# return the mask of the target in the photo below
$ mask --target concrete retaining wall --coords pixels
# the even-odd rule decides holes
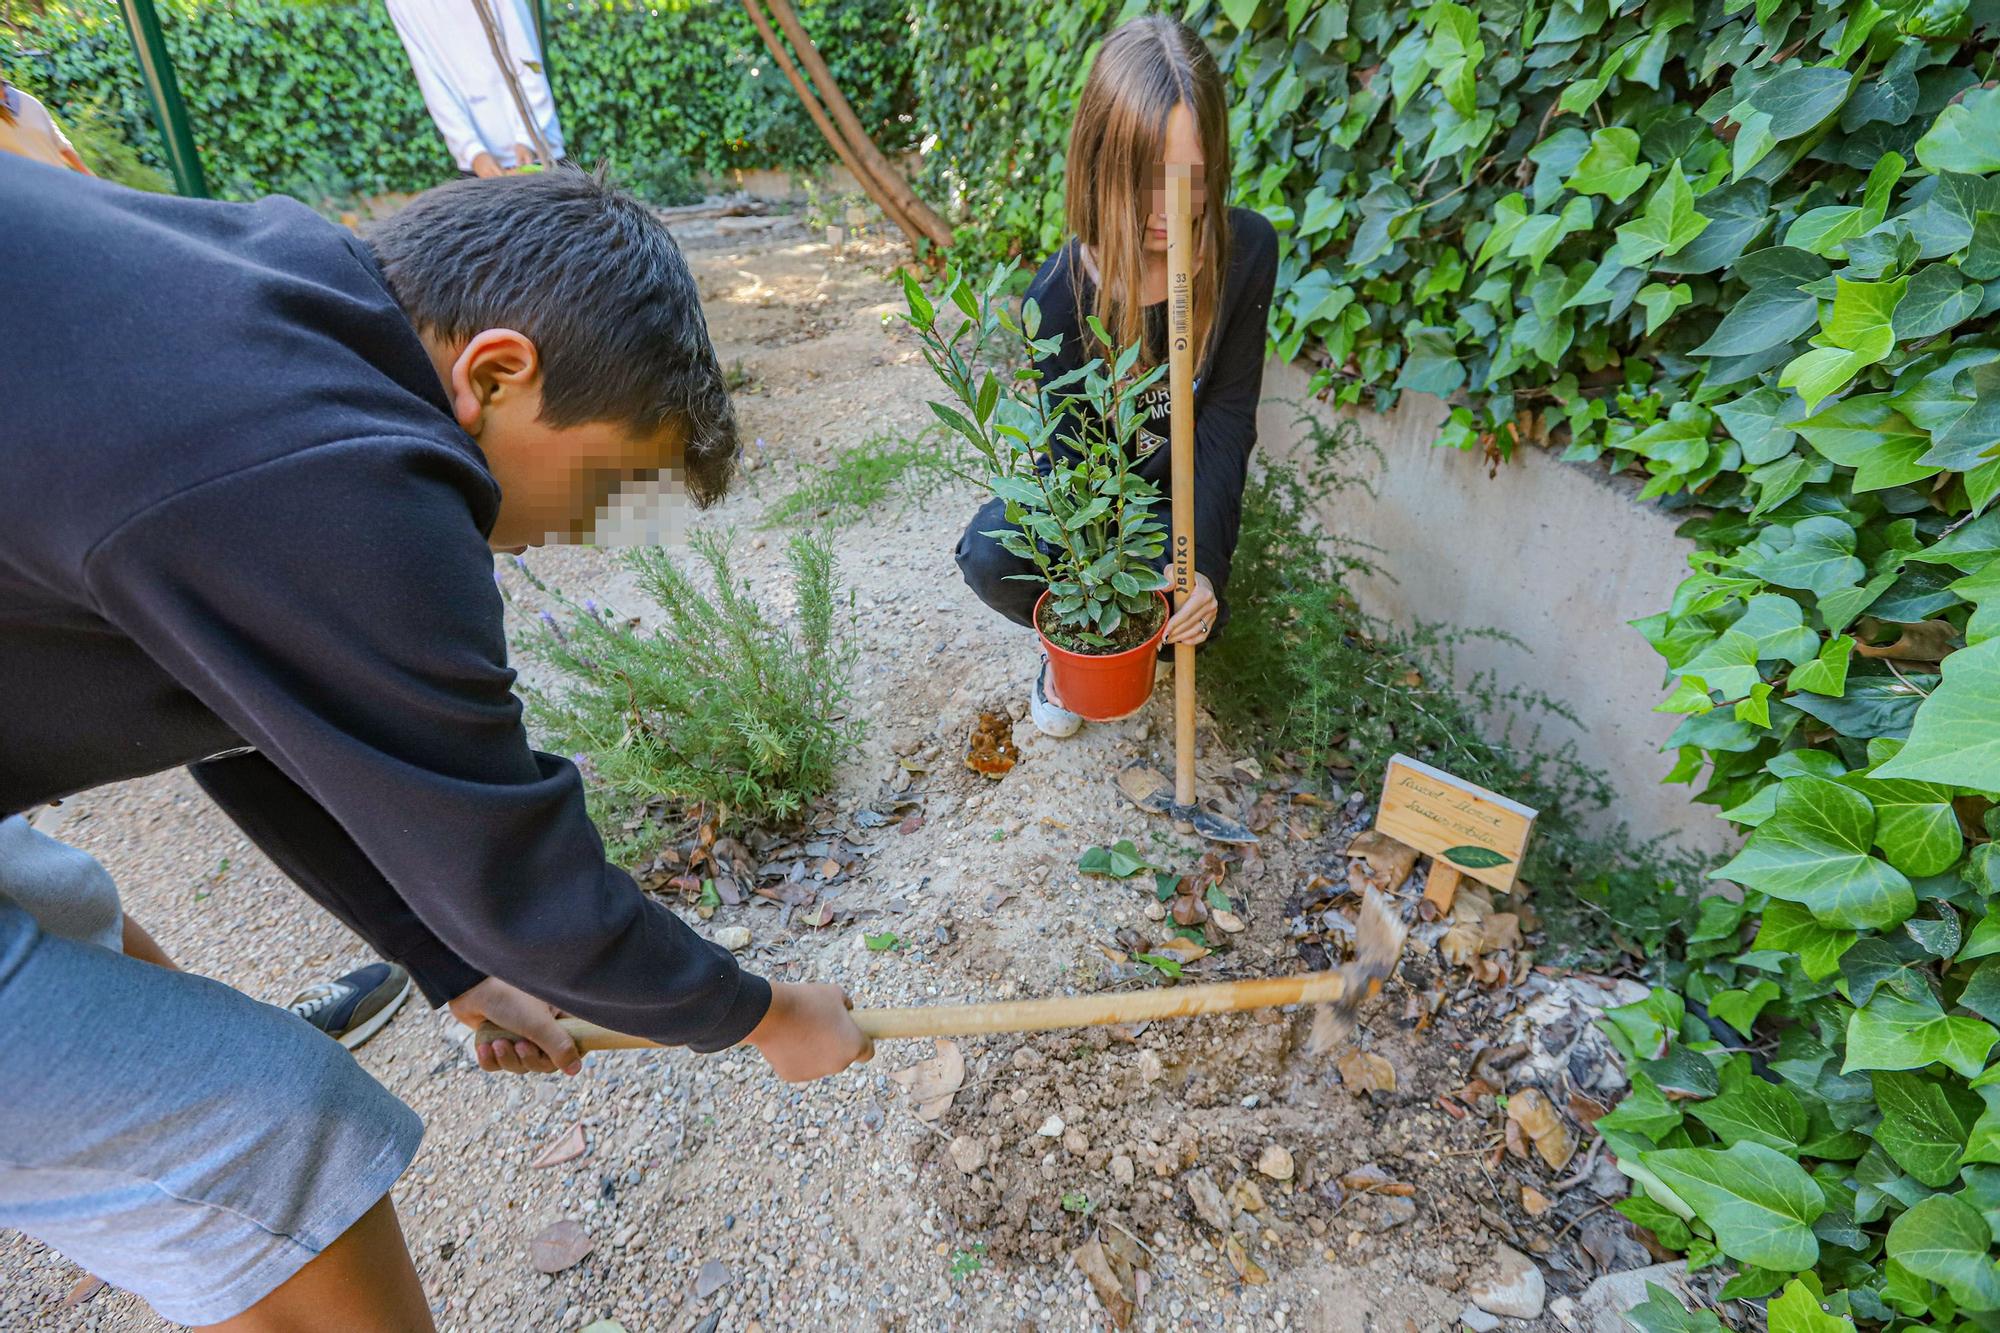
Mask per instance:
[[[1378,490],[1377,499],[1353,490],[1321,507],[1327,528],[1370,544],[1384,576],[1359,582],[1354,589],[1365,610],[1388,620],[1507,630],[1523,645],[1475,640],[1458,649],[1459,667],[1468,673],[1490,670],[1503,683],[1536,688],[1567,704],[1583,724],[1575,729],[1557,717],[1542,719],[1542,734],[1554,744],[1574,739],[1583,760],[1607,773],[1621,800],[1607,815],[1643,840],[1664,834],[1692,849],[1722,850],[1732,837],[1710,807],[1692,805],[1689,787],[1659,785],[1674,759],[1659,748],[1680,719],[1650,711],[1663,696],[1661,659],[1627,622],[1665,608],[1686,570],[1690,545],[1672,533],[1677,521],[1652,506],[1633,503],[1636,488],[1530,448],[1490,476],[1478,457],[1432,444],[1447,409],[1434,397],[1406,394],[1392,413],[1358,412],[1353,415],[1383,456],[1357,462]],[[1296,366],[1267,366],[1259,443],[1267,462],[1283,464],[1306,436],[1296,419],[1307,398],[1308,375]],[[1334,410],[1312,403],[1312,409],[1329,419]]]

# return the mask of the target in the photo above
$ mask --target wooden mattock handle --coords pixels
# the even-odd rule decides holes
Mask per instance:
[[[1197,350],[1194,345],[1191,277],[1194,261],[1192,189],[1194,169],[1188,163],[1166,162],[1166,187],[1171,480],[1171,555],[1176,607],[1183,605],[1194,588],[1194,378]],[[1175,802],[1182,807],[1195,802],[1195,647],[1189,643],[1174,644],[1175,724]]]
[[[1325,1003],[1344,999],[1356,982],[1339,969],[1317,973],[1116,993],[994,1003],[883,1009],[856,1009],[852,1017],[864,1033],[875,1039],[1023,1032],[1142,1022],[1305,1003]],[[651,1048],[659,1043],[617,1032],[577,1019],[559,1019],[582,1051]],[[478,1042],[513,1039],[514,1035],[489,1024],[478,1029]]]

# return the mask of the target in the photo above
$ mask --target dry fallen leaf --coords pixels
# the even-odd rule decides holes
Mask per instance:
[[[1367,829],[1356,835],[1346,850],[1347,857],[1363,859],[1367,866],[1366,876],[1378,890],[1391,891],[1399,887],[1412,871],[1418,855],[1417,851],[1374,829]]]
[[[531,1243],[531,1262],[538,1271],[548,1274],[559,1273],[577,1264],[593,1250],[594,1242],[587,1231],[576,1221],[565,1219],[551,1225],[538,1234]]]
[[[65,1310],[73,1309],[89,1301],[105,1288],[107,1284],[103,1280],[91,1275],[87,1274],[77,1280],[59,1303],[59,1308]]]
[[[1343,1084],[1357,1096],[1371,1092],[1395,1092],[1397,1084],[1394,1068],[1387,1059],[1377,1054],[1355,1050],[1340,1059],[1337,1065]]]
[[[1476,924],[1460,923],[1450,927],[1438,941],[1438,949],[1445,962],[1452,967],[1467,967],[1477,960],[1483,935]]]
[[[1553,1103],[1538,1089],[1530,1087],[1512,1093],[1508,1100],[1508,1114],[1510,1122],[1519,1126],[1521,1131],[1533,1144],[1545,1162],[1553,1169],[1561,1169],[1568,1164],[1576,1151],[1576,1140]]]
[[[1226,910],[1214,909],[1211,913],[1211,918],[1215,925],[1225,932],[1231,934],[1240,933],[1246,929],[1246,923],[1234,913]]]
[[[1212,951],[1182,936],[1177,935],[1158,946],[1155,952],[1173,957],[1183,963],[1195,961],[1208,955]]]
[[[1144,807],[1149,800],[1170,791],[1172,783],[1157,770],[1141,765],[1134,765],[1118,771],[1116,783],[1123,794],[1136,805]]]
[[[962,1054],[954,1041],[940,1040],[935,1043],[935,1054],[932,1059],[890,1074],[891,1079],[905,1086],[916,1105],[918,1119],[929,1122],[938,1120],[950,1106],[954,1096],[965,1081],[965,1067]]]
[[[583,1128],[580,1124],[576,1124],[545,1146],[530,1164],[532,1169],[547,1168],[563,1164],[583,1156],[588,1149]]]
[[[1198,1216],[1218,1232],[1228,1233],[1231,1223],[1231,1216],[1223,1196],[1207,1169],[1192,1172],[1186,1179],[1186,1188]]]
[[[1240,1240],[1231,1234],[1225,1241],[1224,1250],[1229,1262],[1243,1282],[1253,1285],[1262,1284],[1269,1280],[1264,1270],[1250,1258]]]
[[[993,780],[999,780],[1014,767],[1019,759],[1019,752],[1013,741],[1011,720],[1004,714],[983,712],[979,716],[968,738],[965,760],[967,767]]]
[[[1554,1201],[1530,1185],[1522,1185],[1520,1189],[1520,1202],[1523,1209],[1530,1217],[1539,1217],[1554,1206]]]
[[[1369,1163],[1344,1173],[1339,1179],[1340,1185],[1347,1190],[1359,1193],[1374,1193],[1394,1197],[1407,1197],[1414,1194],[1414,1186],[1396,1181],[1378,1165]]]
[[[1523,945],[1518,916],[1512,913],[1495,913],[1482,920],[1480,928],[1480,953],[1517,950]]]
[[[1073,1252],[1073,1260],[1079,1270],[1085,1274],[1115,1327],[1129,1327],[1137,1301],[1132,1268],[1124,1259],[1093,1239]]]

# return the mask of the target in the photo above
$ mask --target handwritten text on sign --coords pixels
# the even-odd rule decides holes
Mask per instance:
[[[1466,876],[1505,891],[1512,887],[1537,811],[1407,756],[1395,755],[1388,766],[1376,826],[1383,834],[1444,862]]]

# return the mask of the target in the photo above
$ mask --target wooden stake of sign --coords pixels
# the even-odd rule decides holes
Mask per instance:
[[[1184,605],[1194,588],[1194,420],[1193,387],[1195,352],[1192,327],[1193,205],[1193,167],[1189,163],[1166,162],[1167,269],[1170,415],[1171,554],[1175,609]],[[1196,751],[1195,646],[1183,641],[1174,645],[1176,805],[1191,808],[1196,799]]]
[[[1461,877],[1468,877],[1504,892],[1512,888],[1538,811],[1417,760],[1398,754],[1388,764],[1375,828],[1385,835],[1433,858],[1424,898],[1439,917],[1450,910]]]

